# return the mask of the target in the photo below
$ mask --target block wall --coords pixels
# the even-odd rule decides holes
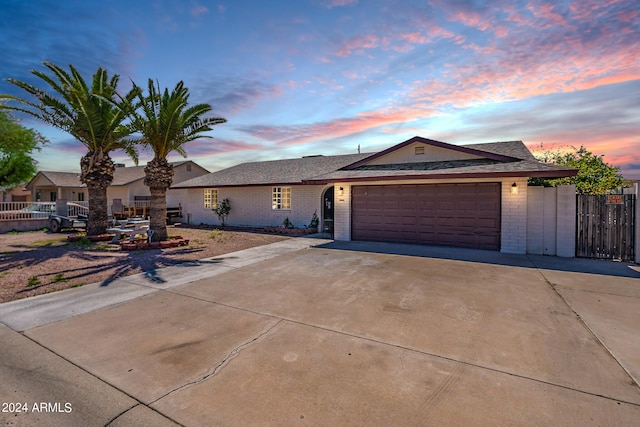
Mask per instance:
[[[526,252],[531,254],[546,255],[556,255],[566,257],[575,257],[575,237],[576,217],[575,186],[561,186],[556,188],[528,187],[527,208],[527,245]]]
[[[557,195],[556,244],[556,255],[562,257],[575,257],[576,225],[576,189],[575,185],[564,185],[557,187]]]

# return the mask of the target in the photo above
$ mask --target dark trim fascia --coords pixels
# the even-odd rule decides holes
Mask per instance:
[[[177,189],[214,188],[229,188],[252,187],[257,187],[290,186],[309,185],[302,181],[297,182],[271,183],[240,184],[234,185],[208,185],[186,186],[173,186],[169,189]],[[318,185],[314,183],[310,185]]]
[[[320,185],[325,184],[341,182],[389,181],[408,180],[419,179],[424,180],[447,179],[462,179],[485,178],[523,177],[560,178],[565,177],[569,177],[577,175],[577,170],[572,171],[543,171],[536,171],[504,172],[482,173],[478,172],[474,173],[440,174],[418,174],[391,176],[348,177],[317,180],[306,180],[302,182],[305,184],[316,184]]]

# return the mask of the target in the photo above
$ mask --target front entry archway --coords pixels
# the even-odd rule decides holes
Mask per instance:
[[[333,235],[334,225],[334,187],[332,186],[325,190],[322,196],[322,233],[328,233]]]

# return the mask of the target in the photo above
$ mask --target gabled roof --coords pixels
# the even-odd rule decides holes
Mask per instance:
[[[225,169],[188,180],[171,187],[172,188],[202,188],[238,186],[287,184],[301,184],[304,180],[332,172],[371,155],[373,153],[356,154],[332,156],[312,156],[299,158],[279,160],[244,163]]]
[[[499,149],[496,151],[490,151],[478,149],[468,145],[464,146],[455,145],[429,139],[417,136],[393,146],[385,150],[375,153],[370,156],[344,168],[345,169],[355,169],[361,166],[383,157],[391,153],[402,149],[412,144],[418,143],[434,147],[443,148],[451,151],[469,154],[489,159],[501,161],[513,161],[520,158],[507,155]],[[476,146],[480,146],[484,144],[476,144]],[[522,142],[518,141],[524,147]]]
[[[511,141],[464,145],[455,145],[416,136],[381,152],[333,156],[317,156],[280,160],[244,163],[180,183],[171,188],[201,188],[290,184],[321,184],[340,181],[419,179],[454,178],[511,177],[558,177],[573,176],[578,172],[574,169],[538,162],[522,141]],[[385,157],[416,143],[431,146],[441,150],[449,150],[453,153],[464,153],[453,156],[454,160],[401,163],[384,163]]]
[[[551,178],[573,176],[577,174],[576,169],[538,162],[522,141],[511,141],[464,145],[458,146],[419,137],[414,137],[379,153],[336,171],[304,181],[310,184],[316,184],[341,181],[345,182],[356,181],[416,179],[470,178],[499,177],[547,177]],[[405,163],[379,164],[369,164],[373,161],[416,142],[463,153],[479,156],[479,158],[459,160]]]

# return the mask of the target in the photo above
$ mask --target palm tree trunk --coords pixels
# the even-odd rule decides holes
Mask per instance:
[[[81,158],[81,171],[80,180],[87,185],[89,200],[89,207],[87,229],[87,235],[91,236],[104,234],[108,225],[107,187],[112,183],[115,166],[111,158],[106,153],[91,151]]]
[[[154,232],[152,236],[152,241],[164,241],[168,240],[168,236],[166,222],[166,187],[150,187],[151,198],[150,205],[150,227]]]
[[[87,227],[87,236],[93,236],[100,235],[105,233],[108,226],[108,218],[107,195],[106,188],[100,185],[88,185],[87,188],[88,191],[89,205]]]
[[[152,241],[164,241],[168,239],[166,223],[166,192],[171,185],[174,172],[173,167],[165,158],[155,158],[148,162],[145,168],[145,173],[144,184],[150,188],[151,197],[150,210],[150,228],[155,232],[152,236]]]

